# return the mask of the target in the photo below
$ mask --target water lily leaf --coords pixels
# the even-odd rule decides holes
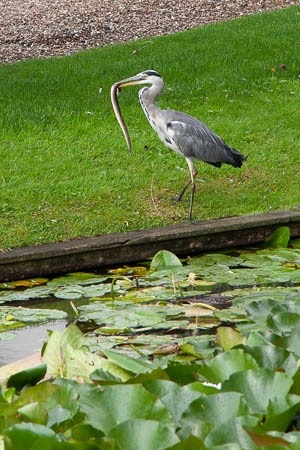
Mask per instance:
[[[116,279],[114,285],[115,287],[116,285],[118,286],[122,289],[123,288],[124,290],[128,290],[133,288],[136,287],[136,283],[134,283],[133,279],[131,279],[128,277],[121,277],[123,278]]]
[[[65,319],[68,315],[63,311],[47,309],[29,308],[20,307],[16,308],[9,306],[2,306],[0,309],[0,331],[15,329],[23,326],[26,324],[35,324],[53,320],[58,320]]]
[[[183,413],[186,411],[190,404],[203,395],[205,388],[202,391],[203,385],[200,383],[194,383],[183,386],[179,386],[178,384],[173,381],[167,380],[151,380],[145,383],[145,387],[151,392],[158,397],[159,397],[168,410],[172,416],[173,420],[175,421],[176,427],[179,426]],[[197,384],[197,388],[195,388],[195,384]]]
[[[4,441],[6,450],[21,450],[28,449],[37,450],[39,449],[50,450],[53,448],[59,448],[59,439],[55,432],[50,428],[43,425],[31,423],[21,423],[12,426],[6,431]]]
[[[279,248],[275,249],[268,249],[258,250],[257,253],[258,256],[266,257],[270,261],[278,264],[288,262],[295,262],[300,261],[300,251],[296,249],[282,248]]]
[[[48,380],[41,383],[39,383],[34,386],[26,388],[25,390],[22,390],[20,394],[16,403],[16,407],[19,408],[25,405],[29,404],[33,401],[37,402],[43,405],[47,400],[59,387]]]
[[[145,373],[149,372],[153,370],[153,366],[150,364],[142,360],[123,355],[114,351],[109,350],[105,350],[104,353],[108,359],[127,371],[137,374]]]
[[[290,395],[290,394],[285,397],[280,397],[270,400],[268,407],[268,411],[266,415],[266,419],[262,425],[261,423],[260,431],[264,430],[266,432],[271,431],[275,429],[279,432],[283,432],[286,431],[299,411],[299,407],[300,397],[297,395]]]
[[[282,446],[286,449],[289,443],[289,442],[282,438],[268,435],[248,430],[247,432],[257,447],[262,448],[268,447],[271,448],[279,448]]]
[[[147,268],[143,266],[139,266],[133,267],[125,266],[125,267],[113,269],[109,270],[109,274],[110,273],[117,276],[131,276],[138,277],[145,276],[147,272]]]
[[[285,226],[276,229],[268,239],[266,239],[265,243],[265,247],[272,248],[287,247],[290,239],[290,228]]]
[[[242,258],[227,255],[220,253],[214,254],[216,253],[211,253],[200,256],[193,257],[189,259],[188,264],[194,266],[201,266],[201,267],[217,265],[221,265],[232,268],[240,266],[243,262]]]
[[[95,430],[93,427],[88,424],[83,423],[79,423],[74,426],[70,430],[73,443],[74,447],[70,447],[71,450],[86,450],[97,450],[101,448],[105,449],[105,443],[103,443],[103,447],[99,447],[99,445],[102,441],[103,435],[100,431]],[[92,442],[97,442],[98,448],[90,444]],[[71,443],[67,441],[65,450],[70,449],[66,446]]]
[[[296,269],[298,270],[295,270],[289,274],[290,276],[290,281],[295,284],[300,284],[300,268]]]
[[[250,346],[246,345],[246,351],[254,357],[260,367],[275,371],[282,370],[290,376],[294,376],[298,366],[297,358],[291,353],[285,349],[273,344],[271,342],[259,343],[259,346],[254,345]],[[249,344],[249,338],[246,343]],[[252,340],[253,342],[253,335]]]
[[[153,271],[149,271],[143,280],[144,280],[145,286],[161,286],[163,285],[168,286],[173,285],[174,287],[174,282],[179,282],[186,281],[188,276],[190,272],[190,268],[187,266],[177,266],[169,266],[165,268],[161,268],[158,270]],[[141,280],[139,280],[139,284],[141,284]]]
[[[195,436],[191,434],[187,439],[182,440],[178,443],[170,447],[168,447],[168,450],[202,450],[207,449],[207,448],[202,440]],[[231,450],[236,450],[233,448],[231,448]],[[240,450],[240,448],[235,449]]]
[[[206,359],[207,358],[211,356],[215,353],[215,336],[213,335],[207,335],[203,334],[203,335],[188,336],[179,341],[179,343],[181,342],[189,344],[187,345],[192,345],[195,350],[200,356],[204,355]]]
[[[299,298],[300,250],[295,248],[277,248],[241,253],[204,255],[185,265],[166,265],[155,271],[141,273],[135,268],[102,277],[94,274],[71,274],[43,285],[29,287],[15,286],[14,290],[2,287],[0,301],[8,295],[25,299],[79,295],[81,300],[76,306],[79,311],[80,326],[92,330],[86,338],[74,325],[60,333],[52,332],[43,355],[56,379],[27,388],[19,394],[12,388],[0,393],[0,403],[5,412],[4,416],[11,429],[16,423],[32,421],[52,428],[60,440],[47,446],[46,440],[28,447],[37,450],[48,448],[86,450],[100,445],[107,449],[111,444],[121,448],[126,444],[145,448],[205,448],[228,450],[253,449],[255,445],[248,431],[266,437],[270,436],[286,440],[292,448],[292,442],[300,439],[297,429],[297,414],[300,402],[299,371],[300,309]],[[38,308],[29,310],[4,306],[2,320],[7,326],[21,323],[16,315],[19,309],[25,320],[40,320]],[[208,312],[205,302],[222,295],[232,300],[225,305],[215,302]],[[219,327],[208,336],[205,327]],[[78,307],[89,298],[100,299]],[[143,444],[149,432],[149,443]],[[273,441],[269,446],[282,445]],[[210,290],[210,298],[203,291]],[[164,432],[167,437],[163,447]]]
[[[15,387],[19,391],[25,386],[32,386],[38,383],[42,379],[43,379],[46,373],[47,369],[47,364],[42,364],[32,368],[21,371],[14,374],[10,376],[7,382],[7,387]]]
[[[123,328],[132,329],[138,327],[151,326],[155,325],[163,320],[163,314],[156,311],[151,311],[151,308],[147,311],[143,311],[135,310],[129,308],[125,309],[123,313],[117,310],[118,311],[111,310],[108,308],[105,310],[104,308],[100,310],[87,313],[85,311],[84,317],[89,320],[92,320],[99,325],[113,327],[117,329],[125,329]]]
[[[111,284],[107,284],[103,283],[104,284],[91,285],[84,287],[83,292],[83,296],[86,298],[101,297],[111,292],[112,290]],[[120,285],[114,285],[114,293],[118,292],[122,289]]]
[[[246,340],[245,336],[243,336],[237,331],[230,327],[218,327],[216,337],[217,341],[221,346],[224,350],[228,350],[237,345],[244,344],[245,344]]]
[[[193,356],[197,358],[198,359],[204,359],[204,358],[203,354],[197,352],[195,348],[192,344],[188,343],[184,343],[180,345],[180,351],[184,353],[185,354]]]
[[[278,398],[285,398],[287,395],[293,383],[292,379],[284,373],[280,372],[273,372],[269,370],[261,368],[254,368],[234,373],[233,372],[228,380],[225,380],[223,385],[222,390],[227,391],[232,391],[241,392],[244,396],[246,402],[250,409],[255,413],[259,413],[266,414],[269,402],[269,401]]]
[[[242,308],[238,308],[234,306],[233,306],[228,309],[218,310],[216,310],[214,314],[217,319],[222,322],[236,323],[240,323],[244,321],[248,322],[249,320],[245,312]]]
[[[33,278],[35,279],[20,280],[3,283],[0,283],[0,289],[7,289],[26,288],[30,288],[36,286],[42,285],[50,281],[46,278]]]
[[[160,270],[173,267],[181,267],[182,265],[181,261],[177,258],[177,256],[170,252],[166,250],[162,250],[157,253],[156,253],[151,262],[150,267],[151,270]]]
[[[256,417],[248,415],[242,415],[215,425],[209,433],[205,440],[206,445],[209,449],[222,450],[246,449],[253,450],[255,449],[253,442],[246,430],[254,428],[258,423],[259,419]],[[235,443],[238,443],[239,447],[235,447]]]
[[[96,367],[89,367],[89,360],[93,357],[92,354],[88,355],[82,349],[85,343],[81,331],[76,326],[71,325],[61,332],[55,330],[51,334],[43,353],[43,359],[47,364],[48,370],[51,375],[64,377],[68,374],[73,375],[72,368],[77,365],[76,376],[88,376]]]
[[[254,358],[250,355],[246,353],[243,349],[232,349],[227,351],[216,356],[216,357],[209,360],[199,367],[199,374],[206,380],[212,383],[221,383],[230,378],[234,373],[242,371],[246,371],[257,368],[258,364]]]
[[[136,297],[137,300],[144,301],[145,299],[156,300],[164,301],[164,300],[168,301],[177,297],[181,294],[175,290],[174,291],[174,287],[169,289],[168,284],[164,283],[162,285],[158,285],[151,287],[140,289],[135,293]],[[133,293],[131,293],[132,297]],[[130,293],[129,296],[130,298]]]
[[[279,338],[277,333],[277,338],[274,343],[278,346],[286,348],[289,352],[291,352],[297,356],[300,357],[300,348],[299,344],[300,336],[300,329],[296,328],[285,334],[280,337]],[[300,379],[299,377],[299,381],[300,383]]]
[[[170,342],[170,336],[161,334],[156,335],[152,334],[142,334],[142,333],[126,336],[112,335],[114,336],[101,335],[93,333],[92,335],[87,337],[87,344],[89,349],[93,352],[98,353],[98,354],[107,350],[113,349],[125,355],[133,357],[149,357],[152,355],[169,354],[168,347],[172,350],[172,346],[176,346],[178,350],[178,344],[172,340]],[[102,328],[98,330],[102,333]],[[159,352],[162,348],[162,353]],[[166,352],[163,350],[166,349]]]
[[[71,285],[84,285],[101,283],[107,280],[109,277],[105,275],[96,275],[92,273],[78,272],[74,273],[70,273],[66,275],[55,278],[48,282],[48,286],[54,289],[64,286]]]
[[[133,419],[135,420],[129,420],[119,424],[112,430],[109,436],[113,438],[119,448],[151,450],[155,449],[158,450],[163,450],[180,441],[174,430],[168,428],[168,427],[157,421],[149,420]]]
[[[27,289],[23,291],[18,291],[14,290],[10,291],[3,290],[5,291],[0,292],[0,300],[2,303],[5,302],[11,302],[15,301],[22,302],[32,299],[40,298],[41,299],[51,296],[52,292],[52,291],[47,285],[45,286],[35,286],[37,287]]]
[[[192,286],[203,287],[213,286],[217,283],[214,281],[209,281],[199,278],[196,273],[192,272],[190,272],[188,276],[188,283],[192,285]]]
[[[237,272],[239,271],[234,271],[233,273],[234,277],[230,277],[232,278],[227,280],[227,281],[230,286],[238,287],[239,286],[252,286],[256,284],[257,277],[257,273],[256,273],[252,270],[248,269],[244,269],[244,270]]]
[[[71,286],[63,287],[57,290],[54,294],[55,297],[60,299],[64,299],[71,300],[80,299],[84,294],[84,289],[80,286],[75,286]]]
[[[45,406],[48,412],[48,418],[47,425],[53,427],[58,426],[64,423],[69,420],[73,419],[77,413],[79,409],[78,401],[79,397],[79,394],[74,384],[61,379],[56,382],[58,387],[45,402]]]
[[[257,277],[257,283],[260,284],[268,284],[269,282],[274,285],[275,284],[279,284],[277,285],[289,283],[291,279],[291,274],[289,273],[284,273],[281,268],[281,270],[274,270],[269,272],[266,272],[260,276]]]
[[[264,308],[271,308],[280,303],[284,304],[293,300],[297,301],[297,299],[299,296],[300,289],[292,287],[278,288],[280,287],[272,288],[265,288],[263,287],[259,289],[252,289],[240,291],[237,291],[235,296],[233,300],[233,304],[238,307],[245,307],[247,310],[247,312],[255,317],[254,311],[253,314],[247,304],[251,304],[253,302],[253,310],[261,308],[261,315],[266,315],[263,311]],[[254,302],[265,302],[265,304],[259,305],[255,304]]]
[[[239,255],[243,260],[242,266],[249,268],[258,268],[261,270],[270,269],[274,267],[277,267],[286,260],[286,257],[283,257],[279,254],[275,254],[276,250],[259,250],[255,252],[246,253]]]
[[[39,402],[32,402],[25,405],[18,409],[18,414],[20,415],[20,419],[26,421],[30,421],[36,423],[36,424],[47,425],[48,414],[47,410],[43,404]]]
[[[243,401],[241,393],[233,392],[220,392],[207,396],[202,396],[193,402],[183,415],[183,419],[187,419],[187,417],[194,423],[197,419],[209,422],[213,421],[217,426],[230,420],[242,415],[246,415],[249,411],[246,405]]]
[[[171,416],[161,401],[154,395],[148,391],[140,384],[119,384],[112,386],[105,386],[104,390],[86,385],[80,390],[79,407],[80,411],[84,414],[86,422],[93,426],[97,430],[99,430],[107,434],[119,424],[128,420],[140,419],[153,420],[157,421],[166,426],[170,426],[172,422]]]
[[[90,376],[90,380],[101,385],[111,384],[116,385],[114,384],[122,383],[122,379],[118,377],[107,371],[102,370],[104,369],[99,368],[92,372]]]
[[[268,326],[274,331],[277,332],[286,333],[290,333],[292,329],[293,330],[300,328],[300,314],[294,312],[284,311],[273,315],[269,317],[267,322]]]
[[[157,306],[153,305],[148,305],[146,306],[116,301],[112,303],[94,302],[91,304],[80,307],[80,314],[79,319],[84,321],[91,320],[103,328],[112,328],[116,330],[125,331],[133,330],[138,328],[140,332],[146,327],[151,327],[162,328],[175,326],[179,326],[177,321],[173,320],[183,316],[184,311],[184,307],[168,305]],[[189,324],[185,320],[184,325]],[[169,319],[173,319],[170,324]]]
[[[67,346],[74,348],[80,348],[83,344],[83,335],[79,329],[75,326],[72,325],[67,328],[62,333],[56,330],[52,332],[49,338],[46,346],[43,353],[43,360],[47,365],[49,373],[53,374],[55,376],[66,376],[66,363],[65,358],[64,351]]]
[[[65,377],[88,380],[91,374],[98,368],[108,372],[124,381],[130,378],[129,374],[118,366],[105,358],[93,353],[89,352],[87,347],[87,343],[81,331],[74,325],[70,325],[61,333],[57,331],[53,331],[44,350],[43,359],[47,364],[48,371],[51,375],[59,377]]]
[[[269,299],[265,300],[262,299],[261,301],[254,301],[246,305],[245,304],[245,309],[247,312],[250,319],[257,321],[264,321],[269,315],[276,305],[275,301]]]

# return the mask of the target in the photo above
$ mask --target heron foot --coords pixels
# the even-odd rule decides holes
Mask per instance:
[[[173,196],[172,199],[173,201],[177,202],[181,201],[182,197],[179,193],[178,195]]]

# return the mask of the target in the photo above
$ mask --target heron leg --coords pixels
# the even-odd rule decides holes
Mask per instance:
[[[192,181],[191,193],[190,202],[190,206],[189,210],[188,219],[190,221],[192,221],[192,213],[193,207],[194,195],[196,187],[196,185],[194,181]]]
[[[192,181],[190,177],[184,187],[180,192],[175,198],[176,201],[181,201],[182,198],[189,185],[190,185]]]
[[[188,187],[192,184],[191,190],[190,205],[188,218],[191,222],[192,218],[192,213],[195,190],[196,190],[195,178],[198,172],[197,171],[194,166],[193,161],[190,159],[186,158],[190,173],[190,177],[189,179],[182,190],[176,198],[176,201],[180,201],[182,198]]]
[[[194,196],[196,188],[195,179],[195,178],[198,172],[197,171],[194,166],[193,161],[190,159],[186,158],[187,163],[190,171],[190,183],[188,184],[192,184],[191,190],[190,205],[188,217],[189,221],[193,220],[192,219],[192,215]]]

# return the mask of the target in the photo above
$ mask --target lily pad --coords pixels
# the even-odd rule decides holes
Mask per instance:
[[[45,309],[38,309],[19,307],[17,308],[5,306],[2,306],[0,310],[0,330],[3,331],[19,328],[21,326],[25,326],[25,324],[33,324],[47,322],[53,320],[67,319],[67,315],[64,311]]]
[[[291,233],[290,232],[290,228],[285,226],[284,227],[280,227],[276,229],[273,233],[265,242],[265,246],[270,248],[274,248],[287,247],[289,242]]]
[[[166,250],[161,250],[154,256],[152,260],[150,265],[150,269],[155,270],[159,270],[171,268],[176,267],[181,267],[182,265],[181,261],[172,253]]]

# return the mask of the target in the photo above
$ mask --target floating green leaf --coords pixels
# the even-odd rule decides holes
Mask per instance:
[[[274,331],[278,333],[291,333],[292,330],[300,329],[300,314],[295,312],[286,311],[282,311],[269,317],[267,323],[270,328]]]
[[[35,324],[42,323],[53,320],[61,320],[67,318],[67,314],[63,311],[52,309],[46,309],[28,308],[20,307],[16,308],[14,307],[2,306],[0,309],[0,331],[10,330],[12,329],[19,328],[22,326]]]
[[[35,401],[37,402],[32,402],[25,405],[18,409],[18,413],[21,419],[32,422],[42,425],[47,425],[48,417],[48,413],[45,407],[42,403]]]
[[[273,233],[265,242],[265,246],[271,248],[287,247],[290,239],[290,228],[285,226],[276,229]]]
[[[228,350],[237,345],[241,344],[245,344],[246,340],[247,339],[243,336],[237,331],[230,327],[224,327],[220,326],[219,328],[218,326],[216,337],[218,342],[224,350]]]
[[[224,382],[222,389],[225,391],[233,391],[242,393],[251,411],[264,414],[267,410],[270,400],[274,401],[279,398],[284,398],[287,396],[292,385],[292,380],[285,373],[279,372],[273,372],[269,370],[257,367],[252,369],[240,371],[232,374],[229,379]]]
[[[31,423],[21,423],[13,426],[7,430],[4,441],[6,450],[22,450],[26,449],[37,450],[41,449],[46,450],[50,450],[54,448],[58,448],[59,442],[59,438],[55,432],[51,429],[43,425]]]
[[[41,299],[46,305],[46,298],[62,298],[61,305],[67,305],[70,298],[78,312],[76,318],[81,327],[91,330],[86,336],[73,324],[60,333],[54,330],[49,338],[43,356],[53,380],[26,387],[19,394],[12,386],[0,393],[0,407],[6,422],[0,420],[0,429],[10,450],[19,445],[20,425],[27,422],[43,428],[33,428],[25,437],[42,434],[43,449],[49,448],[88,450],[122,448],[123,444],[144,448],[142,437],[148,436],[147,445],[157,448],[234,450],[244,448],[255,449],[254,441],[278,445],[283,442],[296,442],[299,437],[297,418],[300,402],[299,392],[300,288],[300,251],[296,248],[271,248],[225,254],[212,254],[194,258],[184,265],[171,254],[157,256],[159,270],[121,270],[103,277],[93,274],[73,274],[26,288],[16,285],[14,289],[2,288],[0,300]],[[66,317],[66,313],[54,309],[51,316],[46,308],[16,308],[5,305],[1,308],[3,321],[8,328],[51,317]],[[279,440],[269,436],[275,429]]]
[[[14,387],[18,390],[20,390],[25,386],[30,386],[34,385],[42,379],[43,379],[46,373],[47,369],[46,364],[42,364],[29,369],[24,370],[16,373],[10,376],[7,382],[7,387]]]
[[[104,390],[86,387],[81,389],[79,403],[80,412],[84,414],[86,421],[96,429],[109,434],[117,425],[127,421],[136,419],[151,420],[159,422],[165,426],[170,426],[172,422],[171,416],[161,401],[139,384],[105,386]]]
[[[141,360],[120,354],[120,353],[109,350],[108,350],[103,353],[107,356],[107,358],[125,370],[133,373],[134,374],[138,374],[145,373],[149,372],[153,370],[153,366]]]
[[[247,370],[258,368],[258,364],[252,356],[248,354],[242,349],[232,349],[220,354],[206,362],[199,368],[199,372],[202,377],[206,380],[212,383],[221,383],[230,378],[234,374],[237,372],[249,371]]]
[[[150,265],[150,269],[155,270],[160,270],[172,268],[181,267],[182,265],[181,261],[177,258],[177,256],[170,252],[166,250],[162,250],[157,253],[156,254],[153,258]]]
[[[119,448],[151,450],[162,450],[167,448],[180,441],[174,430],[172,430],[158,421],[150,420],[135,419],[133,420],[129,420],[118,425],[113,429],[109,435],[115,441]]]

